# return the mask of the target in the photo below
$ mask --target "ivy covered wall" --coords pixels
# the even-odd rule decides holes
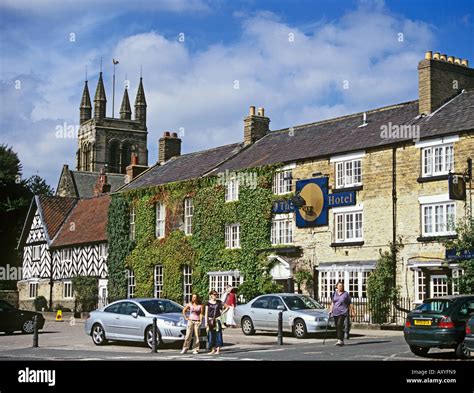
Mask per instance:
[[[225,202],[225,187],[214,178],[204,178],[135,190],[114,196],[109,213],[109,290],[114,290],[113,294],[122,294],[126,297],[126,282],[124,274],[118,274],[129,267],[135,272],[135,297],[152,297],[154,289],[154,267],[158,264],[163,265],[163,296],[181,303],[183,298],[183,281],[182,270],[184,264],[193,267],[193,290],[206,299],[209,288],[208,272],[216,271],[239,270],[244,277],[244,283],[241,287],[241,292],[247,300],[258,294],[272,291],[277,289],[266,272],[268,268],[266,249],[270,248],[271,210],[274,199],[272,192],[272,180],[276,166],[243,171],[257,173],[257,188],[251,188],[242,183],[239,188],[239,200],[232,202]],[[155,205],[158,201],[166,205],[166,220],[165,239],[155,239]],[[225,224],[240,223],[240,249],[225,249]],[[194,210],[192,224],[192,235],[186,236],[183,231],[183,204],[186,197],[193,197]],[[129,241],[129,209],[132,204],[135,209],[135,241]]]

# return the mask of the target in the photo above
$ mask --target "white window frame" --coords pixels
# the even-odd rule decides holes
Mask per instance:
[[[336,188],[338,189],[351,187],[362,186],[362,160],[360,157],[359,159],[337,162],[335,164],[335,168]]]
[[[274,174],[272,188],[273,194],[278,195],[284,195],[292,192],[292,169],[287,169],[285,170],[278,171]]]
[[[192,221],[194,209],[193,204],[193,198],[186,198],[184,201],[184,231],[186,235],[192,235]]]
[[[72,249],[70,248],[63,248],[61,251],[61,259],[63,263],[70,263],[72,260]]]
[[[32,299],[36,299],[36,297],[38,297],[39,282],[37,281],[30,281],[28,282],[29,286],[28,285],[29,293],[29,298]]]
[[[32,261],[39,261],[41,258],[41,245],[33,245],[32,248]]]
[[[163,282],[164,274],[163,276],[164,271],[163,270],[164,268],[162,264],[159,264],[154,266],[154,297],[157,298],[162,298],[163,292],[163,286],[164,280]]]
[[[421,164],[422,168],[422,177],[427,177],[445,175],[454,170],[454,143],[446,143],[422,148],[421,156],[422,160]]]
[[[72,281],[64,281],[63,284],[63,298],[66,299],[73,299],[74,297],[73,286]]]
[[[237,178],[232,178],[227,181],[225,191],[225,202],[227,202],[238,201],[239,197],[239,182]]]
[[[464,270],[459,268],[453,268],[452,271],[452,294],[455,295],[459,295],[459,288],[457,284],[457,280],[464,274]]]
[[[334,235],[335,243],[346,243],[363,241],[364,235],[364,225],[363,210],[362,206],[358,206],[356,209],[343,207],[344,208],[337,208],[333,209],[334,221]]]
[[[136,286],[134,270],[128,269],[127,272],[127,298],[134,298],[135,296],[135,288]]]
[[[363,269],[358,268],[354,269],[342,269],[320,270],[318,276],[319,284],[318,295],[320,299],[329,299],[333,294],[336,288],[335,287],[338,281],[341,281],[345,283],[345,287],[348,292],[351,291],[351,297],[359,299],[367,299],[367,281],[369,274],[374,270],[365,268]],[[353,286],[351,288],[351,280],[354,280]],[[355,294],[358,296],[353,296]]]
[[[192,295],[192,279],[193,269],[188,265],[183,265],[182,269],[183,279],[183,300],[184,304],[188,303],[191,301]]]
[[[414,275],[415,281],[414,285],[415,289],[415,303],[422,303],[426,296],[426,276],[421,269],[416,269]]]
[[[244,281],[244,277],[240,273],[231,272],[216,271],[208,273],[209,277],[209,291],[215,290],[221,297],[224,292],[227,285],[236,288],[241,285]]]
[[[456,219],[456,203],[453,201],[444,201],[446,202],[426,203],[420,204],[421,216],[422,236],[426,237],[454,235],[456,233],[455,229]]]
[[[100,243],[98,247],[99,258],[106,259],[107,259],[108,255],[108,244],[106,243]]]
[[[129,232],[129,236],[130,240],[134,241],[136,236],[135,225],[136,216],[135,207],[133,206],[131,206],[129,214],[130,219]]]
[[[155,234],[156,238],[160,239],[165,237],[166,219],[166,208],[164,204],[160,202],[157,202],[155,206],[156,218],[155,230]]]
[[[241,247],[240,244],[240,224],[238,223],[235,223],[231,224],[226,224],[225,229],[225,245],[227,249],[237,249]]]
[[[292,212],[287,214],[275,214],[272,219],[271,228],[271,241],[272,245],[278,245],[293,244],[294,242],[293,236],[295,231],[294,215]]]
[[[447,275],[431,275],[430,278],[430,297],[434,297],[447,296],[448,294],[449,285]],[[436,284],[436,287],[441,287],[446,289],[443,292],[435,291],[435,280],[442,280],[444,281],[440,284]]]

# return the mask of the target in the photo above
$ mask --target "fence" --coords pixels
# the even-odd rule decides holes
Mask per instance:
[[[383,302],[372,302],[365,298],[352,298],[352,303],[355,313],[354,323],[369,324],[385,324],[404,325],[407,314],[413,307],[411,300],[407,298],[398,298],[395,303],[391,299]],[[329,307],[332,298],[320,298],[319,302],[327,307]]]

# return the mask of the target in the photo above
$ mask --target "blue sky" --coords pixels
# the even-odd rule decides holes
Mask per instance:
[[[112,91],[112,58],[118,58],[117,76],[116,113],[122,96],[125,77],[129,79],[131,100],[134,100],[141,66],[148,105],[149,164],[157,161],[157,141],[164,131],[182,132],[183,152],[189,152],[243,140],[243,119],[250,105],[265,108],[273,130],[410,100],[417,99],[417,63],[428,49],[467,59],[474,65],[474,9],[472,0],[436,1],[351,1],[307,0],[280,1],[168,0],[163,1],[81,0],[0,0],[0,40],[2,55],[0,62],[0,142],[10,145],[20,154],[24,178],[38,172],[55,188],[63,163],[74,168],[77,139],[56,137],[57,126],[78,125],[78,109],[87,65],[90,91],[94,95],[100,61],[102,57],[108,102],[107,115],[111,115]]]

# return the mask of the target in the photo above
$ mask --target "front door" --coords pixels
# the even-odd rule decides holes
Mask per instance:
[[[107,298],[108,300],[108,288],[107,290],[108,280],[106,279],[99,279],[98,292],[98,308],[102,308],[108,304]]]

